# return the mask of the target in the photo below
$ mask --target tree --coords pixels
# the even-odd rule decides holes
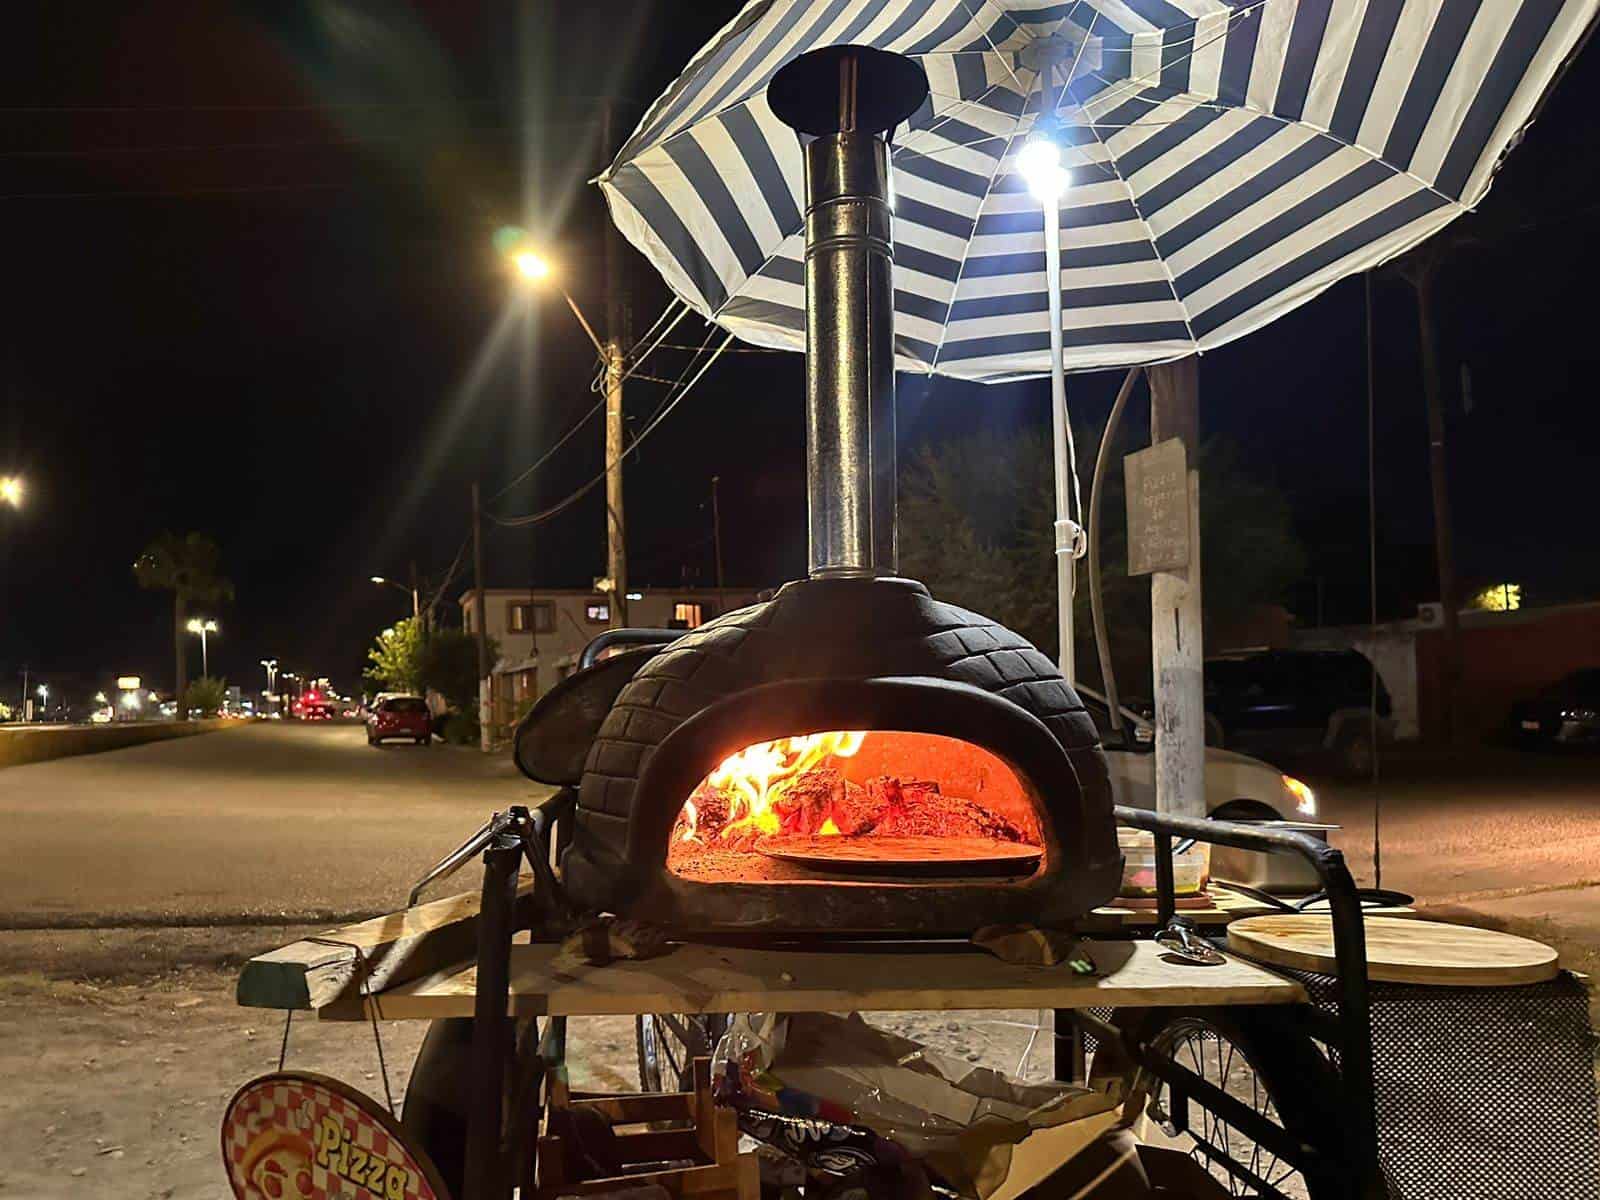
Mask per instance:
[[[1044,435],[982,432],[924,448],[914,456],[902,480],[900,500],[900,560],[903,573],[923,580],[940,598],[983,612],[1023,635],[1053,658],[1057,652],[1057,583],[1054,550],[1053,454]],[[1203,443],[1199,454],[1203,587],[1208,613],[1236,612],[1255,604],[1277,601],[1304,569],[1304,552],[1293,534],[1288,505],[1277,487],[1248,477],[1232,444],[1214,437]],[[1149,590],[1144,578],[1128,578],[1122,471],[1107,471],[1101,538],[1102,581],[1112,655],[1125,682],[1149,669]],[[1081,563],[1074,610],[1078,674],[1087,681],[1099,679],[1086,574]],[[1082,475],[1085,505],[1089,504],[1089,457],[1100,442],[1096,431],[1075,429],[1075,442],[1085,453]]]
[[[439,691],[455,708],[476,712],[478,688],[478,661],[475,635],[460,630],[448,629],[431,632],[421,646],[419,654],[419,674],[423,687]],[[498,658],[498,648],[493,638],[488,641],[488,656],[491,663]]]
[[[421,694],[428,689],[436,690],[454,706],[475,712],[478,686],[476,637],[459,630],[437,630],[427,634],[414,618],[406,618],[378,635],[368,653],[370,665],[364,676],[381,690]],[[489,657],[492,662],[498,657],[498,648],[493,638],[489,640]]]
[[[377,686],[378,690],[420,694],[423,687],[420,658],[424,632],[415,618],[404,618],[379,634],[367,654],[371,665],[364,672],[365,678]]]
[[[202,676],[189,685],[184,694],[183,708],[185,713],[198,709],[203,717],[215,717],[221,710],[226,700],[227,684],[225,679]]]
[[[219,574],[220,551],[215,542],[201,533],[193,532],[181,537],[165,531],[138,556],[132,568],[140,587],[148,589],[172,591],[174,607],[174,642],[176,670],[174,695],[181,698],[187,693],[186,644],[186,622],[191,606],[216,604],[234,598],[233,584]],[[180,713],[180,719],[186,719],[187,709]]]

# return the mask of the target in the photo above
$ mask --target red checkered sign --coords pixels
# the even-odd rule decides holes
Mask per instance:
[[[393,1117],[372,1099],[334,1079],[308,1073],[286,1072],[266,1075],[247,1084],[235,1094],[224,1115],[221,1133],[223,1160],[236,1200],[450,1200],[430,1160],[405,1146],[403,1132]]]

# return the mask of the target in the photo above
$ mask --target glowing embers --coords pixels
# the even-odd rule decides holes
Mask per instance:
[[[777,739],[748,746],[726,757],[692,792],[673,827],[668,853],[669,868],[682,877],[701,880],[807,880],[835,874],[913,875],[1031,875],[1042,856],[1038,820],[1031,791],[1002,759],[974,744],[938,735],[892,731],[835,731]]]

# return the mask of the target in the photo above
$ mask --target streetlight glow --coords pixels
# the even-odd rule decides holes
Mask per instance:
[[[21,507],[24,490],[23,482],[19,477],[0,477],[0,502],[7,503],[14,507]]]
[[[520,275],[527,281],[538,282],[550,276],[553,271],[550,262],[535,251],[524,249],[512,254],[512,263]]]

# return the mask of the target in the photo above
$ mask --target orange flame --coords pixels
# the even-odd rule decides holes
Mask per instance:
[[[773,805],[793,782],[831,757],[846,758],[858,753],[867,733],[858,731],[835,731],[777,739],[752,745],[725,758],[706,778],[706,783],[729,797],[730,819],[721,832],[722,838],[732,836],[752,826],[762,834],[777,834],[781,826]],[[696,809],[692,799],[684,805],[682,840],[692,840],[696,835]]]

